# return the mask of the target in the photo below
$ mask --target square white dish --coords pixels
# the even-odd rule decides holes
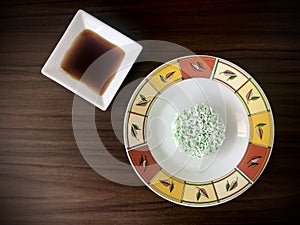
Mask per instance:
[[[58,83],[89,102],[104,111],[106,110],[125,78],[138,56],[142,50],[142,46],[113,28],[104,23],[82,10],[78,10],[65,32],[41,70],[41,73]],[[124,51],[125,55],[114,77],[109,84],[103,95],[101,95],[71,76],[61,68],[61,63],[66,53],[70,48],[76,37],[85,29],[89,29]]]

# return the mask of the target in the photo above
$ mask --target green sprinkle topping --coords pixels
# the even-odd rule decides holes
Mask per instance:
[[[225,138],[225,126],[223,122],[218,113],[217,113],[210,107],[203,104],[201,105],[197,105],[184,109],[181,113],[177,115],[173,122],[172,126],[173,134],[177,146],[181,150],[195,158],[202,158],[218,151],[223,142]]]

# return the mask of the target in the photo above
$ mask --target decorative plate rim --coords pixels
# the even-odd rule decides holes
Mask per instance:
[[[135,90],[132,95],[126,109],[123,126],[124,142],[126,153],[132,167],[142,182],[152,191],[164,199],[179,205],[193,207],[206,207],[219,205],[234,199],[242,194],[252,186],[259,178],[265,169],[270,159],[274,144],[275,132],[275,126],[273,114],[270,104],[266,95],[256,80],[248,73],[243,69],[235,64],[222,58],[208,55],[189,55],[176,58],[164,63],[150,72],[140,83]],[[184,80],[180,60],[194,60],[195,58],[202,60],[205,58],[215,59],[208,78],[224,85],[236,94],[239,99],[242,103],[247,113],[250,131],[249,138],[245,153],[242,160],[233,169],[233,170],[224,176],[211,181],[211,185],[209,182],[199,182],[192,184],[183,180],[182,187],[181,199],[175,199],[170,196],[162,194],[155,186],[151,186],[151,182],[147,183],[146,179],[141,174],[134,162],[134,158],[130,155],[130,151],[147,146],[147,142],[145,141],[141,144],[130,146],[128,138],[129,132],[128,133],[130,115],[135,113],[132,110],[134,103],[142,89],[148,83],[156,91],[156,95],[151,100],[149,105],[146,110],[145,114],[136,114],[140,116],[144,116],[143,121],[143,136],[144,134],[144,126],[147,116],[147,114],[156,98],[162,93],[151,83],[149,78],[153,78],[155,74],[162,69],[170,67],[173,63],[178,64],[178,70],[180,73],[181,79],[180,81],[176,80],[171,82],[164,86],[162,90],[165,90],[173,84]],[[243,75],[248,77],[247,79],[237,91],[215,78],[219,62],[232,66],[233,69],[237,69]],[[267,117],[271,123],[268,128],[270,132],[268,145],[259,145],[259,143],[254,143],[250,141],[254,132],[251,128],[252,116],[264,114],[268,114]],[[264,161],[255,176],[251,178],[244,171],[237,167],[246,160],[246,156],[251,150],[252,145],[253,145],[263,148],[267,151],[263,157]],[[216,199],[211,202],[189,202],[184,199],[185,189],[187,185],[191,186],[194,185],[200,190],[197,184],[211,186],[214,190]],[[248,183],[236,192],[222,199],[218,195],[216,188],[216,183],[221,182],[227,177],[232,177],[236,172],[237,176],[242,176]],[[265,105],[266,110],[252,113],[241,96],[239,92],[248,83],[253,86],[258,92]],[[170,176],[163,168],[159,168],[152,177],[151,180],[162,173],[168,177],[167,179],[172,178],[172,185],[169,183],[163,185],[173,188],[176,177]],[[248,101],[248,94],[252,95],[252,88],[246,95]],[[258,132],[257,134],[262,140],[262,132]],[[260,97],[252,96],[253,101]],[[226,188],[228,192],[227,185],[230,186],[227,179]],[[197,195],[197,201],[202,196],[198,197]],[[195,77],[189,77],[193,79]],[[146,155],[142,156],[146,158]]]

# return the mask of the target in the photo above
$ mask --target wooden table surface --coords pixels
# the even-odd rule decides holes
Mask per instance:
[[[119,0],[103,1],[33,0],[23,1],[12,0],[0,2],[0,33],[0,201],[0,224],[175,224],[285,224],[299,220],[299,164],[300,152],[299,133],[300,45],[300,15],[297,1],[224,1],[220,0],[208,1],[130,1],[126,4]],[[144,186],[137,187],[121,185],[107,180],[90,168],[81,155],[76,144],[72,128],[72,111],[73,93],[40,74],[41,68],[52,51],[70,21],[79,8],[83,9],[136,40],[162,40],[182,45],[199,54],[207,54],[224,58],[237,64],[253,75],[264,90],[272,106],[276,128],[275,143],[269,163],[259,180],[246,192],[234,200],[219,206],[204,208],[193,208],[180,206],[164,200]],[[111,107],[105,112],[96,109],[96,122],[99,135],[112,155],[122,162],[129,163],[122,143],[115,137],[110,120]],[[138,78],[146,76],[159,63],[139,63],[134,65],[122,87]]]

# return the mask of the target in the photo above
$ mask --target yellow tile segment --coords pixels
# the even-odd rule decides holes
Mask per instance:
[[[144,85],[136,95],[132,105],[131,111],[140,114],[145,115],[148,113],[148,109],[153,99],[157,94],[158,92],[148,83],[150,82],[146,82]]]
[[[236,171],[234,171],[230,176],[223,178],[217,181],[214,181],[214,185],[219,199],[221,200],[225,200],[225,199],[235,195],[236,194],[241,191],[249,185],[250,185],[249,181],[238,172]]]
[[[136,115],[132,113],[130,113],[127,128],[128,147],[129,148],[141,144],[145,142],[144,139],[144,117],[139,115]]]
[[[238,92],[238,93],[242,99],[245,105],[248,110],[249,114],[253,114],[265,111],[267,110],[267,108],[264,101],[264,96],[262,96],[258,88],[254,85],[252,81],[248,81]]]
[[[181,201],[184,187],[184,181],[181,180],[170,176],[162,170],[160,170],[155,176],[150,183],[150,186],[155,190],[165,197],[174,201],[180,202]]]
[[[255,144],[262,145],[267,147],[272,146],[273,136],[274,134],[272,117],[271,113],[268,111],[265,112],[253,115],[252,114],[249,118],[250,128],[250,142]]]
[[[157,91],[161,91],[168,86],[169,86],[170,83],[175,82],[182,80],[182,77],[179,65],[176,60],[168,64],[164,65],[153,72],[148,79],[149,81],[152,85]]]
[[[220,60],[217,65],[216,68],[215,72],[214,79],[217,79],[231,87],[234,91],[238,90],[248,79],[249,77],[246,76],[245,73],[235,66],[228,62],[226,62],[222,60]]]
[[[212,183],[186,183],[185,185],[183,197],[183,201],[189,202],[197,204],[202,203],[202,204],[206,203],[213,202],[217,201],[217,199]],[[207,196],[205,194],[206,192]],[[199,193],[200,191],[200,195]]]

